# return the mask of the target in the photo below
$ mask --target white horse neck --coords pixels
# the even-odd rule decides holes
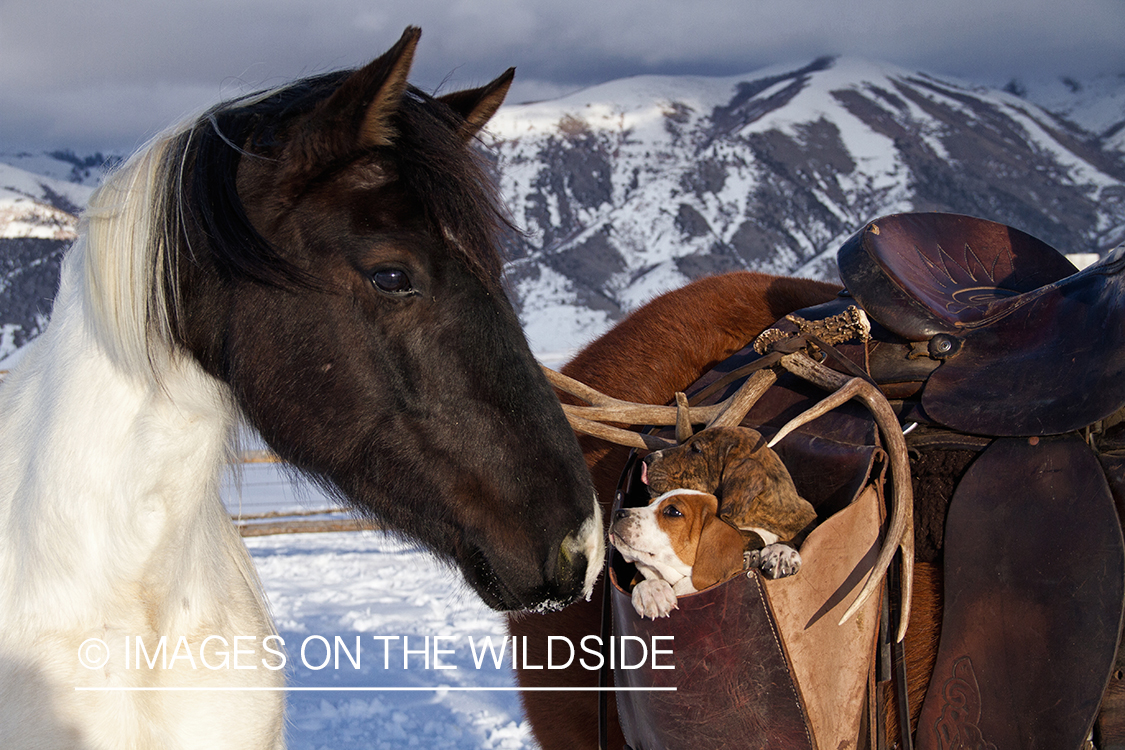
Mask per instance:
[[[190,632],[204,623],[229,625],[232,614],[223,592],[249,589],[261,600],[250,558],[226,516],[219,494],[220,479],[229,457],[236,412],[226,389],[185,356],[159,351],[149,372],[126,373],[107,353],[85,311],[80,244],[66,256],[51,323],[0,389],[0,629],[39,630],[74,629],[120,619],[139,599],[147,604],[146,631]]]

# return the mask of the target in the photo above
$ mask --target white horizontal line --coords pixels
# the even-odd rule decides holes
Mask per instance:
[[[678,691],[676,687],[631,687],[609,688],[585,687],[492,687],[436,686],[434,687],[74,687],[75,691],[90,692],[198,692],[202,691],[285,692],[433,692],[439,691],[462,692],[636,692]]]

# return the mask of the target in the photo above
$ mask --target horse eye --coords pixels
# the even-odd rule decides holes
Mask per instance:
[[[382,269],[373,273],[371,278],[377,289],[382,292],[393,295],[403,296],[411,294],[414,290],[409,277],[405,272],[399,269]]]
[[[662,514],[667,517],[678,518],[684,517],[683,515],[677,507],[673,505],[666,505],[662,510]]]

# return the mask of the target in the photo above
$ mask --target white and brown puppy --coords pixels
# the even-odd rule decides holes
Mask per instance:
[[[688,489],[674,489],[653,500],[648,506],[622,509],[615,512],[609,535],[610,540],[626,561],[633,562],[644,579],[635,584],[631,601],[639,615],[650,618],[665,617],[676,607],[677,596],[699,591],[736,575],[743,570],[746,538],[740,531],[718,517],[718,499],[711,494]]]
[[[652,453],[645,457],[643,478],[652,495],[659,495],[673,489],[686,488],[717,495],[720,505],[719,516],[740,530],[757,532],[767,546],[762,552],[760,568],[767,577],[778,578],[794,574],[800,569],[800,555],[795,548],[815,523],[816,513],[811,504],[799,496],[791,477],[780,459],[757,431],[742,427],[716,427],[703,430],[676,447]]]

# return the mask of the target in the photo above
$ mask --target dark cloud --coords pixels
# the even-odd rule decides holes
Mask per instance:
[[[774,63],[805,61],[824,54],[858,55],[919,69],[993,83],[1024,77],[1125,72],[1125,47],[1119,38],[1125,23],[1123,0],[1004,0],[985,2],[978,0],[785,0],[768,2],[737,0],[567,0],[418,0],[408,5],[355,0],[203,0],[186,3],[76,0],[5,0],[0,6],[0,151],[65,147],[127,149],[189,112],[222,99],[307,74],[360,64],[389,46],[408,23],[425,29],[413,78],[426,89],[482,84],[511,64],[519,67],[512,100],[539,99],[618,77],[643,73],[733,75]]]

